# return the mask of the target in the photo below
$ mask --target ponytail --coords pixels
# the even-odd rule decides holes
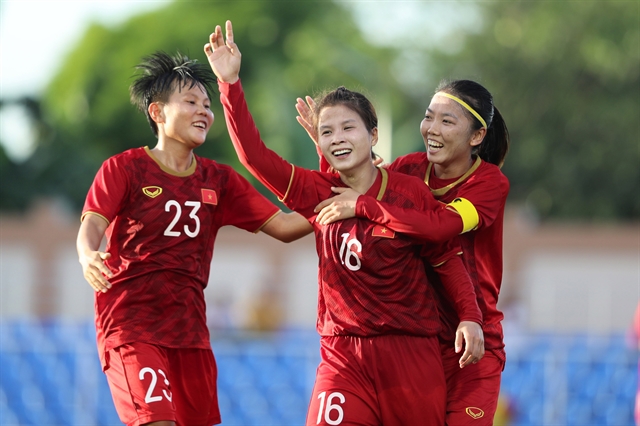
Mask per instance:
[[[497,165],[498,167],[502,167],[505,158],[509,148],[510,140],[509,131],[499,110],[494,106],[494,112],[492,121],[482,142],[478,147],[477,154],[484,161]]]

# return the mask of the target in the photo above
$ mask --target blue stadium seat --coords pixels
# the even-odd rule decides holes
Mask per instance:
[[[610,406],[605,411],[606,425],[615,426],[634,426],[633,409],[634,405],[628,401],[614,400]]]
[[[520,406],[519,414],[520,412],[519,424],[526,426],[539,426],[544,424],[544,416],[543,405],[540,400],[532,399],[530,400],[524,400],[520,401],[519,408]]]
[[[254,372],[255,381],[258,387],[265,392],[270,392],[274,389],[286,388],[293,389],[294,385],[292,383],[294,374],[301,374],[298,372],[293,372],[286,370],[279,364],[274,364],[269,366],[269,368],[265,368]]]
[[[44,397],[41,391],[36,385],[29,383],[25,383],[19,393],[20,399],[18,403],[12,406],[12,410],[18,419],[20,425],[56,425],[58,422],[46,409]]]
[[[305,357],[303,351],[296,354],[288,354],[281,357],[279,361],[283,369],[289,373],[290,377],[289,383],[294,389],[302,394],[310,396],[314,385],[316,370],[320,360],[319,354],[317,357]]]
[[[507,363],[503,375],[502,390],[515,404],[512,426],[525,425],[539,426],[549,416],[563,415],[564,425],[633,425],[632,409],[638,384],[638,352],[627,346],[622,335],[604,336],[539,334],[531,336],[521,336],[517,343],[507,347]],[[0,367],[0,424],[89,424],[109,426],[120,424],[112,402],[105,377],[101,370],[95,344],[95,330],[92,321],[74,321],[0,320]],[[318,337],[315,331],[287,331],[267,336],[229,335],[211,342],[218,365],[219,397],[224,426],[280,425],[303,425],[319,360]],[[566,407],[557,406],[566,400]],[[553,411],[544,413],[549,406]]]
[[[608,383],[606,380],[606,372],[598,365],[594,365],[590,371],[588,376],[586,376],[578,386],[578,397],[584,400],[593,400],[603,389],[608,391]]]
[[[593,420],[599,424],[606,425],[607,421],[606,419],[609,408],[615,404],[616,400],[614,395],[607,389],[603,388],[593,396],[595,397],[591,400],[593,411]]]
[[[98,424],[100,426],[107,426],[122,425],[112,400],[112,399],[109,393],[107,397],[99,398],[96,409]]]
[[[579,400],[574,400],[569,402],[566,411],[566,426],[581,426],[588,425],[592,417],[592,409],[591,405],[589,401]]]
[[[288,386],[272,386],[269,391],[269,398],[270,404],[279,415],[283,421],[283,424],[288,424],[297,425],[304,424],[309,401],[309,399],[305,396]]]
[[[20,426],[21,424],[18,418],[12,410],[7,406],[0,406],[0,425],[5,426]]]
[[[266,395],[254,388],[248,388],[236,394],[236,407],[242,410],[243,417],[248,423],[252,423],[260,418],[268,415],[269,411],[269,404]]]
[[[219,386],[232,390],[237,388],[246,387],[252,387],[254,384],[254,377],[250,369],[238,358],[226,357],[220,357],[217,362],[218,370],[218,382]]]
[[[0,374],[0,385],[5,389],[10,388],[19,387],[22,381],[32,379],[32,372],[30,371],[30,367],[23,359],[20,352],[4,352],[0,352],[0,366],[2,366],[2,374]]]
[[[44,331],[42,321],[34,319],[24,319],[26,320],[17,321],[12,325],[13,334],[23,350],[34,350],[55,352],[55,347],[52,341]]]
[[[229,408],[230,409],[221,412],[222,421],[221,426],[245,426],[245,421],[239,409],[235,409]]]

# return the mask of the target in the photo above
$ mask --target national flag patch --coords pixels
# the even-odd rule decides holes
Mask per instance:
[[[161,187],[155,186],[150,186],[146,187],[143,187],[142,190],[144,194],[151,198],[154,198],[160,195],[163,191]]]
[[[395,231],[393,231],[384,226],[380,225],[377,225],[373,227],[372,236],[376,237],[391,238],[395,238]]]
[[[202,193],[202,202],[205,203],[210,204],[217,205],[218,201],[217,194],[215,190],[209,189],[201,189]]]

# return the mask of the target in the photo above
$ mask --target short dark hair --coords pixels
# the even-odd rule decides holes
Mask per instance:
[[[322,94],[316,98],[316,107],[314,113],[314,126],[317,131],[319,113],[323,108],[338,105],[343,105],[357,113],[362,119],[369,133],[375,128],[377,128],[378,122],[377,114],[373,105],[369,99],[361,93],[349,90],[342,85],[336,89]]]
[[[489,91],[479,83],[469,80],[442,81],[436,90],[436,93],[441,91],[457,97],[461,99],[472,107],[485,121],[487,125],[487,132],[482,142],[476,149],[475,153],[485,161],[496,165],[501,166],[508,151],[510,142],[510,138],[507,126],[502,116],[493,103],[493,97]],[[482,126],[480,121],[468,111],[463,108],[466,114],[473,123],[472,130],[479,130]]]
[[[130,87],[130,97],[132,104],[145,114],[152,130],[156,138],[158,134],[157,125],[148,112],[148,108],[151,103],[159,101],[166,102],[176,88],[180,90],[187,85],[189,89],[197,85],[202,87],[210,98],[214,92],[213,86],[217,80],[209,67],[198,63],[196,59],[191,59],[179,52],[172,56],[162,51],[158,51],[144,58],[136,67],[140,72]]]

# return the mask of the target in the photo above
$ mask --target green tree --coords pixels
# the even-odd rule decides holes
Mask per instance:
[[[86,192],[100,163],[110,155],[137,146],[155,146],[155,141],[144,116],[130,105],[128,91],[136,65],[142,57],[160,49],[170,53],[178,50],[206,64],[203,48],[216,23],[224,26],[225,19],[233,20],[236,39],[243,53],[242,79],[254,115],[266,142],[286,159],[306,167],[317,167],[317,154],[307,135],[295,120],[295,98],[340,85],[362,90],[369,88],[368,93],[403,107],[396,111],[399,117],[412,106],[405,104],[406,95],[389,85],[389,50],[371,46],[365,42],[353,22],[351,15],[335,3],[311,1],[261,1],[207,2],[176,1],[165,8],[136,17],[116,29],[94,24],[66,59],[63,67],[54,77],[45,94],[43,104],[47,120],[55,130],[52,140],[40,145],[26,167],[39,164],[39,176],[47,180],[41,191],[65,195],[77,209],[81,206]],[[198,154],[232,165],[244,175],[249,175],[238,161],[226,131],[222,110],[216,97],[211,105],[216,118],[206,143],[198,149]]]
[[[579,2],[485,2],[477,4],[483,14],[482,28],[466,35],[461,50],[447,51],[446,44],[423,52],[428,59],[424,74],[433,88],[441,78],[468,78],[478,81],[490,90],[510,129],[512,144],[503,169],[511,182],[510,202],[526,205],[542,219],[564,220],[577,219],[588,221],[637,220],[640,216],[640,15],[640,3],[623,1]]]
[[[98,167],[108,156],[135,146],[156,144],[144,117],[128,103],[128,87],[140,58],[156,50],[179,51],[206,62],[202,48],[214,26],[231,18],[243,55],[242,77],[252,110],[266,143],[288,160],[307,167],[315,167],[318,161],[312,145],[295,120],[294,98],[341,85],[360,90],[372,98],[381,118],[381,134],[389,131],[393,121],[393,151],[385,159],[424,148],[417,129],[433,90],[441,78],[472,78],[490,89],[511,130],[512,144],[504,169],[512,184],[510,202],[524,205],[544,220],[636,220],[640,215],[640,101],[640,28],[640,6],[635,2],[505,2],[451,3],[451,7],[460,12],[481,11],[481,23],[439,38],[417,37],[404,29],[405,41],[382,48],[369,45],[355,26],[351,10],[333,2],[239,0],[232,2],[201,2],[178,0],[162,9],[136,17],[116,28],[93,25],[56,74],[43,98],[38,120],[41,135],[36,153],[25,163],[15,165],[0,157],[3,172],[22,177],[23,189],[8,192],[0,208],[6,209],[26,204],[16,194],[65,196],[78,209]],[[212,107],[217,118],[206,143],[197,153],[232,165],[247,177],[229,142],[220,105],[215,98]],[[425,24],[439,14],[425,13]]]

